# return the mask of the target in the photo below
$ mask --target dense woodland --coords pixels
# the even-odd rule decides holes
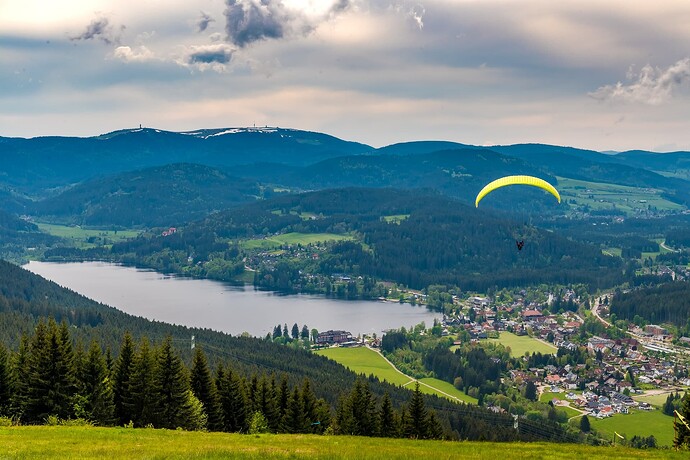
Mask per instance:
[[[683,335],[690,336],[690,282],[680,281],[661,284],[657,286],[632,290],[627,292],[619,291],[613,296],[610,305],[610,312],[618,317],[635,323],[639,325],[669,323],[678,327]]]

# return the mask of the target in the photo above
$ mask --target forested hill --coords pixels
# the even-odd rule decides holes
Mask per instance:
[[[177,226],[192,220],[200,219],[212,212],[255,200],[263,194],[262,189],[255,181],[234,177],[218,169],[196,164],[170,164],[91,180],[73,187],[58,195],[36,203],[31,208],[33,213],[53,221],[70,224],[100,226],[119,226],[130,228],[140,226]]]
[[[300,270],[310,270],[326,275],[341,272],[393,281],[418,289],[435,284],[457,285],[465,289],[482,290],[495,286],[585,282],[594,288],[614,285],[622,280],[622,259],[603,255],[598,247],[572,241],[556,232],[548,232],[436,194],[410,190],[349,188],[282,196],[216,214],[181,229],[174,235],[114,244],[111,254],[133,263],[152,264],[156,269],[178,271],[183,268],[175,263],[175,251],[183,253],[185,265],[187,254],[194,254],[193,264],[204,265],[210,260],[241,260],[252,255],[234,245],[240,240],[293,232],[346,234],[355,236],[355,240],[334,245],[326,256],[306,264],[293,259],[282,266],[293,274]],[[515,239],[525,240],[524,250],[516,251]],[[164,260],[171,262],[169,266],[155,265]]]
[[[276,178],[277,182],[305,189],[316,189],[346,187],[390,187],[412,189],[433,189],[452,197],[458,198],[466,203],[473,204],[478,191],[487,183],[502,176],[520,174],[539,176],[553,184],[557,184],[557,179],[533,164],[529,164],[520,159],[503,155],[494,151],[474,148],[443,150],[422,154],[399,155],[381,154],[362,156],[352,156],[333,158],[311,165]],[[538,195],[532,190],[522,187],[517,187],[509,194],[503,195],[503,199],[492,200],[494,205],[514,208],[517,202],[523,201],[526,208],[540,203],[540,200],[530,200]]]
[[[172,163],[190,162],[214,166],[227,166],[270,161],[292,165],[305,165],[335,156],[356,154],[370,152],[373,148],[359,143],[346,141],[324,134],[290,129],[265,127],[203,130],[183,133],[170,132],[147,128],[123,130],[95,137],[81,138],[68,137],[0,138],[0,152],[7,161],[0,162],[0,182],[22,189],[26,193],[39,193],[51,187],[58,187],[100,176]]]

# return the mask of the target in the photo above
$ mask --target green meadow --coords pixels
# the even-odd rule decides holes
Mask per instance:
[[[607,436],[612,439],[614,432],[625,436],[628,440],[635,435],[646,437],[652,435],[656,438],[658,446],[672,446],[674,437],[673,417],[665,415],[658,409],[650,411],[633,410],[628,414],[616,414],[610,417],[603,419],[597,419],[593,417],[589,417],[592,428],[598,432]]]
[[[685,208],[680,205],[663,198],[661,190],[653,189],[647,189],[596,182],[592,182],[558,177],[558,189],[563,199],[569,202],[574,201],[577,205],[586,206],[593,210],[610,210],[615,209],[631,215],[641,211],[646,211],[650,206],[659,210],[668,210],[677,211]]]
[[[36,223],[40,230],[51,235],[66,239],[71,241],[75,247],[84,248],[94,247],[105,243],[110,244],[137,237],[142,232],[134,230],[111,230],[90,228],[86,228],[78,226],[72,226],[43,223]]]
[[[498,339],[486,339],[490,341],[495,341],[511,349],[511,356],[516,357],[524,356],[527,352],[532,353],[539,352],[543,354],[553,354],[557,352],[557,348],[554,346],[543,342],[525,335],[526,336],[518,336],[512,333],[505,331],[501,331]]]
[[[598,460],[661,459],[687,459],[688,452],[676,452],[672,450],[639,450],[620,447],[595,447],[583,445],[546,443],[504,443],[433,441],[342,436],[294,435],[275,435],[269,434],[253,435],[148,429],[52,426],[28,426],[24,427],[0,427],[0,459],[107,459],[111,460],[130,459],[317,459],[347,460],[358,459],[484,459],[489,458],[551,460],[591,459]]]
[[[253,239],[241,241],[239,245],[245,249],[271,249],[279,247],[283,245],[291,245],[300,244],[304,245],[332,241],[352,240],[353,236],[328,233],[302,233],[292,232],[261,239]]]
[[[381,380],[397,385],[405,385],[413,380],[399,372],[392,366],[380,355],[376,352],[366,347],[355,347],[353,348],[329,348],[315,351],[315,353],[325,356],[341,364],[356,373],[360,373],[367,376],[372,374]]]
[[[315,351],[315,353],[328,357],[357,373],[368,375],[372,374],[380,380],[384,380],[390,383],[414,389],[415,380],[401,373],[384,359],[380,354],[366,347],[356,347],[354,348],[331,348]],[[452,384],[435,378],[424,378],[419,380],[421,382],[420,389],[422,393],[435,395],[456,401],[476,404],[477,400],[456,389]]]

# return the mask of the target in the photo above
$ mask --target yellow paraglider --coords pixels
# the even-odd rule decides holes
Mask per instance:
[[[562,201],[557,190],[549,183],[537,177],[522,175],[515,175],[513,176],[506,176],[493,181],[486,185],[478,194],[475,201],[475,206],[478,207],[479,202],[489,193],[501,187],[512,185],[528,185],[540,188],[550,193],[556,197],[559,203]]]

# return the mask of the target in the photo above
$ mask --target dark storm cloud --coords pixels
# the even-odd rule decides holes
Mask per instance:
[[[262,0],[226,0],[227,7],[225,11],[227,40],[239,46],[243,47],[253,42],[265,39],[275,39],[283,37],[291,18],[283,5],[280,1]]]
[[[92,21],[86,28],[86,30],[79,35],[71,37],[69,38],[74,41],[79,40],[94,40],[98,39],[109,45],[118,39],[112,36],[112,29],[107,18],[100,18]]]
[[[232,50],[219,47],[209,47],[211,48],[198,49],[190,53],[188,57],[188,64],[212,64],[216,63],[221,64],[226,64],[230,62],[232,58]]]
[[[207,29],[211,22],[212,22],[216,21],[206,13],[202,11],[196,25],[197,25],[198,32],[203,32]]]

